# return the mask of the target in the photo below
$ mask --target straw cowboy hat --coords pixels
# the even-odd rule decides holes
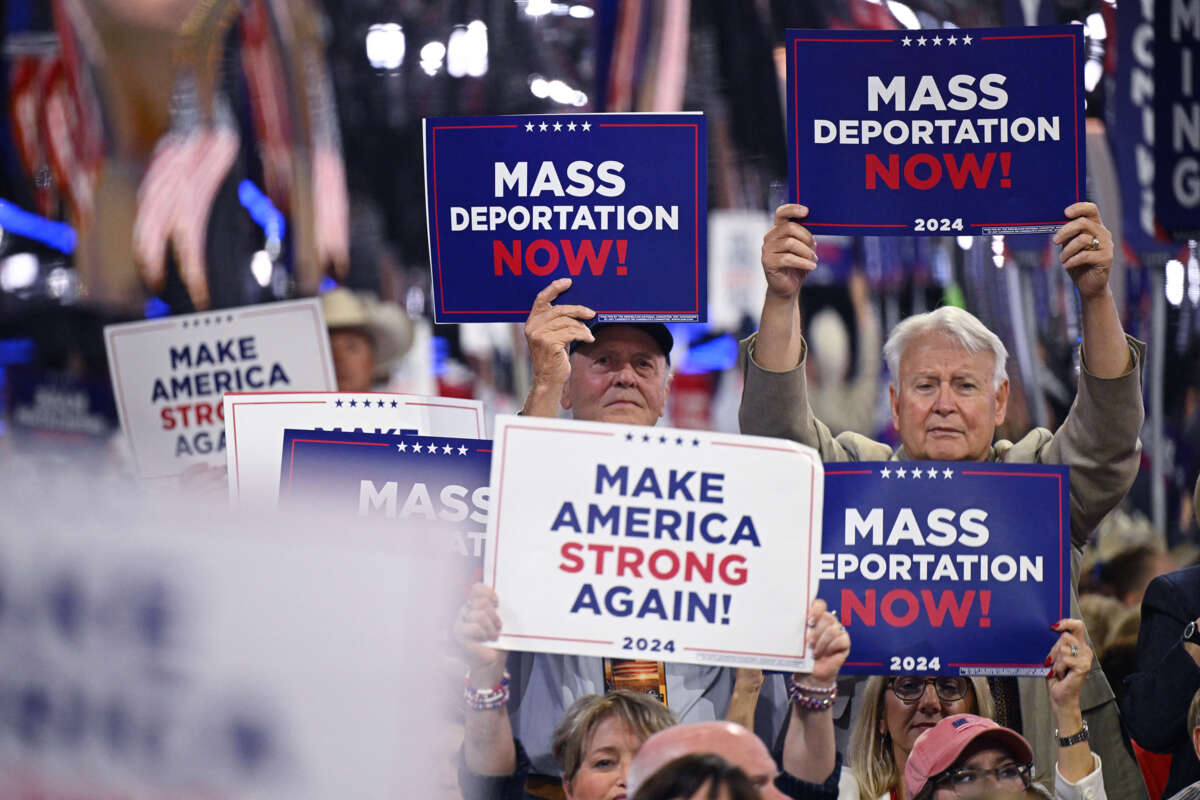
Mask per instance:
[[[367,334],[372,340],[374,346],[376,379],[384,379],[389,376],[399,360],[408,350],[412,343],[413,327],[411,320],[395,303],[383,302],[368,294],[353,291],[344,287],[338,287],[320,295],[326,325],[331,331],[341,329],[357,329]]]

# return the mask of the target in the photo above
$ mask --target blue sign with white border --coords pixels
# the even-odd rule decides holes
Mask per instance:
[[[519,322],[528,315],[536,293],[556,278],[569,277],[575,282],[563,301],[590,306],[602,321],[702,322],[707,320],[706,131],[702,113],[537,115],[426,119],[424,128],[427,216],[435,322]]]
[[[884,31],[789,30],[787,37],[787,86],[790,200],[811,209],[803,224],[814,232],[859,235],[965,235],[1047,233],[1065,223],[1064,208],[1085,198],[1084,94],[1082,83],[1083,36],[1080,25],[1006,28]]]
[[[1048,626],[1070,614],[1071,554],[1067,466],[958,462],[851,462],[826,465],[820,593],[852,636],[851,652],[842,672],[853,674],[1045,675],[1044,659],[1058,636]]]
[[[451,549],[463,557],[472,579],[477,579],[481,570],[490,494],[489,483],[492,447],[490,440],[337,431],[285,429],[282,452],[279,501],[280,509],[311,510],[354,517],[395,519],[401,528],[445,532],[451,539]]]

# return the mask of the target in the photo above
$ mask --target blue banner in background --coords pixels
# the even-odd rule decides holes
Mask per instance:
[[[345,514],[346,518],[395,519],[399,530],[446,533],[451,550],[463,556],[467,582],[477,580],[481,570],[490,494],[489,484],[492,446],[490,440],[334,431],[285,429],[280,479],[279,508],[318,511],[325,514]]]
[[[1172,238],[1180,242],[1200,235],[1200,4],[1176,0],[1172,2],[1157,2],[1153,29],[1154,158],[1155,162],[1154,185],[1157,216]]]
[[[817,233],[864,235],[976,235],[1050,232],[1065,222],[1062,209],[1085,198],[1084,95],[1082,81],[1083,39],[1080,25],[1006,28],[884,31],[789,30],[787,40],[789,199],[811,209],[804,224]]]
[[[1152,3],[1126,2],[1118,5],[1116,11],[1115,75],[1109,83],[1110,90],[1106,105],[1106,132],[1117,170],[1121,196],[1123,245],[1127,256],[1140,263],[1142,255],[1174,253],[1179,247],[1166,241],[1165,233],[1159,224],[1155,204],[1155,168],[1154,135],[1155,79],[1153,43],[1154,28]]]
[[[600,114],[479,117],[425,120],[426,199],[435,319],[436,323],[521,321],[528,315],[536,293],[556,278],[569,277],[575,282],[562,302],[588,305],[605,321],[707,321],[706,138],[704,115],[688,114]]]
[[[1057,636],[1048,626],[1070,614],[1070,553],[1068,468],[1059,466],[957,462],[867,462],[826,464],[820,593],[837,614],[853,640],[844,674],[891,674],[1044,675],[1043,662]]]

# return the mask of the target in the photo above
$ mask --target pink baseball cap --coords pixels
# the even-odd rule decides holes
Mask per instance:
[[[989,719],[971,714],[958,714],[943,719],[918,737],[907,760],[904,777],[908,798],[915,798],[925,787],[930,779],[951,767],[968,746],[981,737],[986,737],[1002,748],[1009,751],[1021,763],[1031,762],[1033,758],[1032,750],[1026,739],[1016,732]]]

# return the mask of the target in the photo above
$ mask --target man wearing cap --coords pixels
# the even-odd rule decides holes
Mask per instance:
[[[593,323],[596,314],[586,306],[553,303],[571,284],[570,278],[557,279],[538,294],[524,328],[532,367],[532,384],[521,414],[554,418],[564,408],[574,419],[652,426],[662,417],[669,391],[672,336],[664,324]],[[589,657],[511,652],[507,663],[511,677],[509,709],[513,731],[527,749],[535,771],[552,777],[557,772],[550,750],[550,734],[567,707],[578,697],[619,687],[648,691],[662,698],[681,722],[709,721],[725,717],[735,690],[743,691],[742,683],[735,686],[735,670],[709,666],[613,660]],[[755,728],[769,743],[787,715],[786,689],[781,675],[767,677],[759,691]]]

